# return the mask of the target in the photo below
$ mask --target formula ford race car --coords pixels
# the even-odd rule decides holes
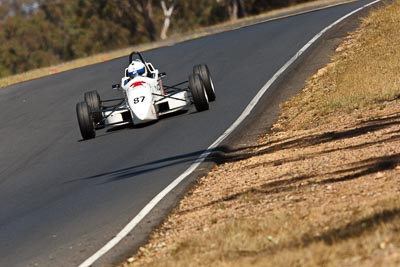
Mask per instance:
[[[125,70],[125,74],[120,84],[116,84],[112,86],[113,89],[122,91],[123,97],[117,99],[101,100],[97,91],[89,91],[84,94],[84,101],[77,104],[76,109],[79,126],[81,134],[84,140],[96,137],[96,130],[111,126],[132,123],[136,125],[152,121],[158,120],[161,115],[189,109],[193,103],[198,112],[204,111],[209,109],[209,102],[214,101],[216,98],[214,87],[208,66],[204,64],[194,65],[193,71],[188,80],[171,86],[163,85],[162,78],[167,74],[158,72],[151,63],[146,62],[140,52],[132,52],[129,56],[129,66]]]

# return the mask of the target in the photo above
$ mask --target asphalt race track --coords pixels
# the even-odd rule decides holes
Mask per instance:
[[[121,58],[0,89],[0,152],[0,266],[77,266],[99,249],[117,233],[157,194],[190,166],[192,162],[232,124],[263,85],[303,46],[321,30],[344,15],[372,1],[360,1],[354,3],[278,20],[150,51],[144,53],[145,58],[160,70],[167,73],[165,84],[186,80],[194,64],[207,62],[212,73],[218,99],[211,103],[209,111],[197,113],[193,109],[186,113],[164,119],[145,127],[127,127],[110,131],[100,130],[94,140],[82,141],[79,131],[75,111],[76,102],[83,100],[84,91],[98,89],[102,98],[119,97],[119,93],[111,89],[112,83],[119,83],[128,59]],[[144,223],[140,228],[143,232],[149,231]]]

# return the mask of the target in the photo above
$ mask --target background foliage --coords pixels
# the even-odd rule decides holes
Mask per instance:
[[[161,1],[153,0],[0,0],[0,78],[33,69],[43,67],[81,57],[145,42],[157,40],[165,18],[161,5]],[[203,27],[249,15],[254,15],[271,9],[311,0],[194,0],[188,1],[182,0],[164,1],[167,6],[174,5],[169,35],[178,33],[187,32],[199,27]]]

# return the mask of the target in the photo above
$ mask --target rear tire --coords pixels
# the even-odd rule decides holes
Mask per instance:
[[[85,93],[84,95],[84,99],[88,106],[89,106],[90,110],[92,113],[93,119],[96,124],[103,120],[103,116],[101,110],[101,100],[99,95],[97,91],[93,90],[95,91],[90,91]]]
[[[76,107],[77,117],[80,130],[82,137],[84,140],[91,139],[95,137],[95,124],[91,115],[89,105],[85,102],[81,102],[76,105]]]
[[[207,94],[203,83],[199,75],[195,74],[196,75],[190,75],[189,78],[189,87],[192,95],[193,101],[197,111],[199,112],[204,111],[209,109],[209,104]]]
[[[207,65],[205,64],[198,64],[200,65],[195,65],[193,68],[193,74],[197,74],[200,76],[205,88],[208,98],[208,99],[210,102],[215,101],[216,97],[214,86],[209,69]]]

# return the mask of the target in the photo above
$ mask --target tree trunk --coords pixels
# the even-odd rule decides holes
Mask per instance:
[[[165,2],[166,1],[161,0],[161,5],[163,10],[164,16],[165,17],[163,27],[160,36],[160,38],[164,40],[165,39],[167,38],[167,34],[171,21],[171,16],[173,12],[175,4],[175,1],[172,1],[171,6],[167,9]]]
[[[155,25],[153,20],[152,7],[152,1],[150,0],[146,0],[148,1],[141,1],[144,2],[144,10],[143,15],[145,20],[145,24],[148,31],[149,37],[151,41],[155,41],[157,38]]]
[[[247,16],[247,15],[243,1],[244,0],[236,0],[238,7],[237,13],[239,18],[242,18]]]
[[[229,4],[228,3],[228,7],[229,17],[231,21],[239,19],[238,18],[238,8],[237,1],[235,0],[231,0]]]
[[[229,0],[227,5],[229,17],[231,21],[236,20],[239,18],[242,18],[246,16],[247,15],[245,9],[244,5],[243,0]]]
[[[152,5],[152,0],[139,0],[141,1],[135,0],[129,0],[129,2],[131,6],[137,12],[139,12],[142,17],[144,21],[144,23],[148,36],[151,41],[155,41],[157,39],[156,28],[153,20]]]

